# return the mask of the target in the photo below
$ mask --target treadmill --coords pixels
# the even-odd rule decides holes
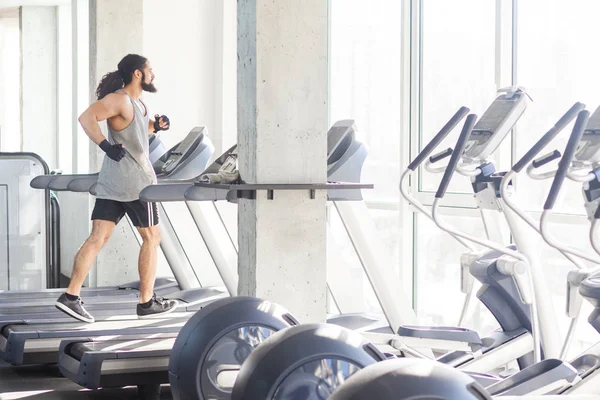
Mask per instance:
[[[52,363],[57,361],[56,355],[61,339],[67,337],[118,335],[140,332],[147,334],[168,332],[173,329],[172,324],[179,329],[190,315],[190,311],[196,311],[207,303],[228,295],[224,287],[195,288],[184,289],[186,283],[178,280],[179,287],[167,292],[168,298],[179,299],[180,305],[174,314],[160,320],[138,320],[133,311],[133,305],[138,302],[137,292],[130,295],[115,295],[115,291],[110,290],[96,291],[96,298],[107,298],[106,302],[89,302],[88,311],[98,314],[98,321],[91,324],[81,323],[55,309],[53,297],[51,303],[45,310],[43,304],[35,307],[20,305],[23,315],[0,315],[0,356],[13,365],[20,365],[34,363]],[[207,150],[212,153],[212,147],[202,128],[192,130],[180,144],[176,146],[155,163],[160,173],[158,174],[160,182],[176,177],[184,178],[197,175],[200,167],[206,165],[208,159]],[[123,303],[131,303],[129,315],[113,315],[119,311],[123,311]],[[186,276],[176,270],[182,266],[171,264],[177,279]],[[36,311],[28,312],[29,308]]]
[[[24,303],[28,306],[34,306],[42,313],[44,304],[53,304],[57,297],[63,292],[65,288],[56,288],[39,291],[8,291],[0,292],[0,314],[7,314],[23,313],[22,304],[17,303]],[[97,181],[98,173],[92,174],[51,174],[38,176],[31,181],[30,186],[36,189],[60,191],[82,192],[87,193],[92,185]],[[82,289],[88,303],[92,304],[96,302],[95,297],[107,295],[111,296],[124,294],[136,296],[139,289],[139,280],[114,287],[87,287]],[[150,137],[149,144],[150,160],[154,165],[167,152],[164,145],[156,134]],[[177,284],[172,278],[156,278],[155,287],[158,293],[165,293],[177,288]],[[207,159],[212,153],[212,146],[209,141],[202,143]],[[124,300],[119,297],[119,301]]]
[[[159,180],[192,176],[203,170],[214,149],[202,126],[193,129],[183,141],[154,162],[154,167]],[[33,320],[41,318],[57,322],[61,320],[68,321],[63,314],[54,307],[55,300],[64,289],[53,289],[40,292],[15,292],[8,294],[4,299],[0,298],[0,321],[11,323]],[[197,281],[195,286],[191,285],[191,274],[184,272],[192,268],[186,258],[184,263],[180,255],[184,249],[172,247],[177,246],[181,247],[180,243],[171,239],[174,235],[168,218],[164,218],[160,225],[163,238],[161,246],[177,280],[158,278],[155,284],[155,293],[165,296],[181,289],[190,289],[200,286]],[[138,303],[138,282],[122,286],[99,288],[83,288],[88,310],[97,314],[99,321],[114,314],[114,310],[120,310],[123,303]],[[46,175],[35,178],[31,183],[32,187],[56,190],[65,190],[80,192],[92,191],[97,180],[98,173],[84,175]],[[157,138],[151,141],[151,155],[157,156],[164,147]]]
[[[29,186],[35,189],[58,191],[88,192],[90,186],[97,181],[98,174],[87,174],[67,175],[53,173],[53,174],[41,175],[33,179]],[[15,299],[35,299],[48,297],[54,299],[60,295],[64,290],[64,288],[56,288],[54,289],[34,290],[0,291],[0,304]],[[158,134],[153,134],[149,139],[149,157],[152,163],[157,162],[167,151]],[[157,278],[154,286],[160,289],[170,287],[176,287],[176,282],[169,278]],[[122,291],[139,289],[139,281],[134,281],[116,287]],[[107,290],[115,290],[115,287],[87,287],[82,290],[85,294]],[[210,143],[205,143],[210,154]],[[75,184],[71,187],[71,183]]]
[[[168,366],[170,354],[177,335],[169,333],[164,335],[148,337],[138,336],[134,337],[126,336],[111,340],[92,338],[78,338],[62,340],[59,352],[59,367],[62,374],[82,386],[91,389],[97,389],[101,387],[121,387],[129,385],[146,385],[160,383],[168,383]],[[198,177],[197,183],[191,182],[179,182],[174,184],[156,185],[148,187],[141,192],[140,198],[147,201],[172,201],[213,202],[219,200],[235,201],[234,191],[226,189],[219,185],[206,184],[201,182],[202,175],[235,168],[236,146],[232,146]],[[336,123],[328,132],[328,180],[332,181],[341,177],[349,178],[348,182],[359,182],[362,165],[368,153],[364,145],[356,140],[354,121],[344,120]],[[329,201],[348,200],[363,200],[359,190],[341,190],[328,190]],[[237,272],[219,270],[227,287],[237,287]],[[347,323],[355,325],[371,325],[373,321],[369,316],[362,317],[356,314],[346,318]]]

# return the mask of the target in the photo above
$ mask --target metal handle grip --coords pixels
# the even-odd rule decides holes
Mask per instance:
[[[454,128],[468,113],[470,110],[469,108],[462,106],[453,116],[442,128],[426,146],[409,165],[408,168],[413,171],[417,169],[419,166],[439,144]]]
[[[447,149],[434,155],[429,158],[430,163],[436,163],[439,161],[452,155],[453,151],[453,149],[451,148],[447,148]]]
[[[469,139],[477,118],[476,114],[469,114],[466,120],[451,157],[448,166],[447,166],[440,184],[435,196],[437,198],[443,198],[451,180],[453,174],[463,153],[468,140]]]
[[[556,150],[552,151],[554,152],[545,155],[540,158],[533,161],[531,165],[535,168],[538,168],[556,159],[561,157],[561,155],[560,151]]]
[[[544,210],[549,210],[553,208],[557,197],[568,171],[568,169],[574,156],[576,148],[583,134],[590,116],[590,111],[584,110],[579,112],[571,135],[563,153],[563,157],[561,159],[548,196],[544,206]]]
[[[550,142],[568,123],[577,116],[577,114],[585,108],[585,104],[577,102],[569,109],[545,135],[540,138],[536,144],[513,166],[512,170],[518,173]]]

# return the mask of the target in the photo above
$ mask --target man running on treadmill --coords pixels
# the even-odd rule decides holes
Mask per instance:
[[[94,317],[87,312],[80,297],[81,288],[95,258],[108,240],[116,225],[126,213],[136,227],[143,240],[138,259],[138,268],[140,279],[140,296],[137,311],[138,318],[146,318],[169,313],[177,307],[177,301],[160,299],[153,294],[157,259],[157,248],[160,243],[160,233],[158,225],[158,212],[156,203],[140,201],[139,196],[142,189],[157,182],[154,170],[149,159],[149,136],[156,132],[169,129],[169,119],[164,115],[150,119],[146,105],[140,99],[142,92],[157,92],[152,82],[155,76],[149,61],[140,55],[129,54],[119,62],[117,71],[111,72],[103,77],[96,91],[98,100],[82,113],[79,120],[87,136],[106,153],[98,178],[95,206],[92,213],[92,232],[76,254],[69,286],[56,302],[56,307],[70,316],[85,322],[94,322]],[[107,120],[108,140],[102,133],[98,122]]]

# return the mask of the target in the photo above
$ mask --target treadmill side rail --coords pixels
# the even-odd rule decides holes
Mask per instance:
[[[63,338],[86,338],[104,335],[121,335],[154,334],[179,332],[189,317],[186,313],[178,313],[176,318],[121,321],[104,321],[91,324],[81,324],[85,329],[44,330],[43,325],[35,326],[30,330],[9,331],[3,333],[7,340],[6,351],[0,354],[4,360],[16,366],[35,360],[39,357],[54,363],[58,358],[58,351]],[[115,324],[113,328],[107,327],[111,324]]]
[[[164,343],[158,349],[134,351],[119,351],[119,349],[105,351],[88,349],[88,345],[94,344],[90,341],[82,340],[66,340],[61,343],[58,359],[60,372],[66,377],[80,385],[89,389],[97,389],[101,387],[119,387],[129,385],[139,385],[155,383],[168,383],[168,360],[177,334],[170,335],[166,334],[160,338],[144,339],[149,342],[155,341]],[[143,341],[142,336],[131,336],[131,343],[137,342],[136,338]],[[117,347],[126,346],[127,340],[119,341]],[[108,340],[106,345],[114,346],[116,342]],[[75,352],[81,353],[81,360],[76,359]]]

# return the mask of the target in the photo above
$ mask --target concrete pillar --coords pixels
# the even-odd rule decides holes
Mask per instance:
[[[57,108],[56,104],[57,76],[57,28],[56,7],[44,6],[23,6],[21,10],[20,20],[21,36],[21,93],[22,117],[21,121],[22,131],[22,151],[37,153],[45,159],[51,169],[57,167]]]
[[[90,0],[90,43],[90,75],[89,100],[90,104],[96,101],[95,91],[102,77],[107,73],[117,70],[118,62],[129,53],[143,54],[143,0]],[[90,142],[90,171],[99,171],[104,154],[96,145]],[[101,125],[106,135],[106,123]]]
[[[90,96],[89,105],[96,100],[95,91],[103,75],[117,69],[118,62],[128,53],[135,53],[142,54],[143,48],[143,0],[90,0],[89,7],[90,16],[89,25],[90,51],[89,56],[90,80],[89,92]],[[115,229],[109,241],[100,253],[96,261],[96,267],[90,275],[90,284],[96,286],[117,284],[138,279],[137,264],[139,251],[134,234],[127,223],[123,220]],[[90,160],[90,172],[99,172],[105,154],[95,144],[88,139]],[[99,123],[105,135],[107,134],[105,122]]]
[[[326,181],[327,86],[327,2],[320,0],[308,0],[300,2],[296,0],[238,0],[238,122],[239,166],[241,177],[248,183],[310,183]],[[273,200],[267,199],[266,191],[258,191],[254,200],[240,200],[238,213],[239,271],[239,294],[256,296],[284,305],[302,322],[324,321],[326,317],[326,193],[318,190],[314,199],[310,199],[307,191],[275,191]]]

